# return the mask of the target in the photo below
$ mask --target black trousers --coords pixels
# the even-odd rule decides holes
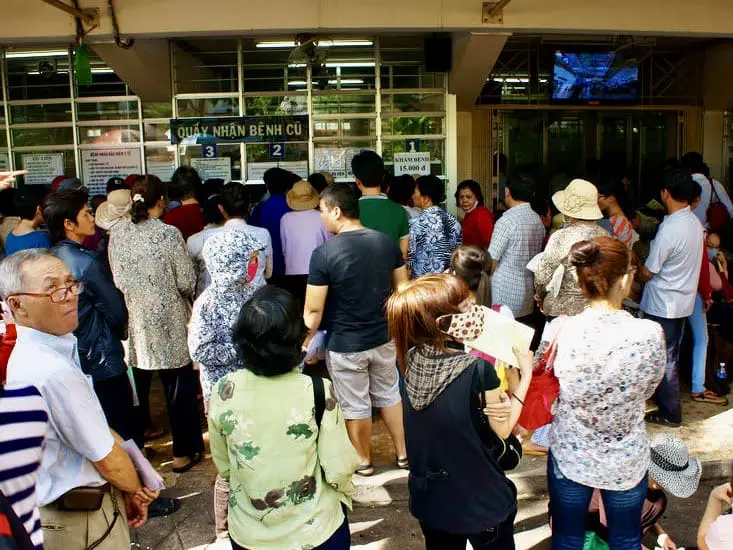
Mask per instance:
[[[155,371],[159,374],[164,390],[173,441],[173,457],[193,456],[195,453],[204,452],[204,448],[197,395],[197,379],[191,363],[183,367],[175,369],[166,369]],[[140,403],[136,417],[137,424],[145,429],[150,423],[149,393],[154,371],[133,368],[138,397]]]
[[[125,371],[124,373],[94,383],[94,388],[110,428],[117,432],[124,440],[133,439],[137,440],[138,434],[135,433],[135,425],[132,388],[128,376]]]
[[[502,523],[492,528],[476,534],[464,535],[454,534],[434,529],[421,522],[420,524],[425,540],[425,550],[465,550],[467,541],[471,542],[472,547],[476,550],[514,550],[514,522],[516,511]]]

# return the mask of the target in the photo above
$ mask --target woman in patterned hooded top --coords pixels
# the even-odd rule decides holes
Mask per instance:
[[[304,356],[302,346],[307,332],[297,300],[288,291],[268,286],[257,291],[241,310],[233,330],[234,347],[244,368],[221,378],[213,391],[209,405],[209,431],[212,456],[220,476],[229,482],[231,490],[228,502],[228,528],[233,549],[280,550],[284,548],[344,550],[350,548],[350,534],[345,512],[354,492],[352,476],[359,462],[348,436],[343,415],[334,395],[330,382],[313,379],[296,371]],[[322,417],[319,422],[313,381],[323,383]]]

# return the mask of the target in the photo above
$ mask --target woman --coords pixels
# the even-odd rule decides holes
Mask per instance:
[[[196,380],[186,344],[187,337],[186,328],[195,282],[194,268],[179,230],[160,221],[165,204],[163,183],[156,176],[148,175],[137,180],[132,189],[131,223],[118,224],[110,234],[109,259],[116,286],[123,292],[129,313],[129,363],[134,367],[135,383],[139,400],[140,423],[149,426],[150,414],[148,398],[153,372],[158,372],[165,391],[167,408],[173,436],[173,472],[187,471],[202,459],[204,450],[196,391]]]
[[[598,195],[598,203],[603,213],[608,219],[613,230],[613,235],[620,240],[630,249],[638,238],[634,231],[632,224],[625,214],[626,202],[626,196],[623,183],[619,181],[608,181],[599,188]]]
[[[462,221],[463,243],[467,245],[474,245],[487,250],[493,233],[495,219],[493,213],[484,206],[484,199],[480,184],[473,180],[465,180],[459,184],[455,196],[457,205],[465,213]]]
[[[264,246],[245,232],[233,230],[217,233],[207,240],[203,248],[202,259],[208,267],[211,283],[194,304],[189,328],[188,343],[191,358],[198,363],[205,408],[207,409],[212,389],[221,377],[240,368],[243,364],[237,359],[232,336],[232,329],[242,306],[248,302],[256,290],[253,281],[257,271],[257,251]],[[229,488],[228,483],[217,475],[214,495],[215,523],[217,538],[228,539],[226,516]]]
[[[293,370],[303,359],[301,348],[307,332],[298,303],[287,291],[270,286],[258,290],[241,311],[233,331],[234,346],[244,369],[223,376],[211,397],[209,412],[209,431],[212,456],[221,477],[229,481],[231,488],[228,512],[229,531],[233,549],[279,550],[292,547],[335,550],[347,550],[350,546],[350,533],[343,505],[350,507],[354,489],[351,476],[358,465],[358,459],[348,437],[343,416],[334,396],[331,384],[324,380],[326,398],[321,424],[316,417],[314,381]]]
[[[487,405],[499,403],[501,398],[498,379],[492,366],[481,359],[465,354],[463,346],[439,330],[439,318],[460,313],[459,306],[471,296],[466,285],[452,274],[427,275],[410,282],[395,293],[388,301],[387,318],[398,352],[398,359],[405,376],[405,427],[411,472],[408,484],[410,496],[410,511],[420,522],[428,550],[464,549],[468,539],[476,550],[510,550],[514,548],[513,523],[516,512],[516,489],[490,455],[497,436],[504,438],[509,435],[520,413],[531,376],[532,358],[530,353],[518,355],[522,378],[518,387],[512,388],[511,412],[500,418],[489,418],[488,425],[483,422],[479,394],[483,392]],[[485,374],[482,380],[478,374],[482,369]]]
[[[575,269],[569,261],[568,254],[572,246],[577,242],[608,235],[607,231],[597,225],[596,221],[603,217],[598,205],[598,194],[596,188],[589,182],[577,179],[571,182],[566,189],[553,194],[552,201],[566,220],[566,225],[550,237],[535,274],[535,291],[543,312],[547,317],[552,318],[562,315],[577,315],[589,304],[589,300],[581,291]]]
[[[400,176],[392,177],[387,191],[387,195],[389,199],[403,206],[408,215],[409,219],[417,218],[422,212],[413,206],[412,201],[415,189],[415,181],[413,177],[407,174],[404,174]]]
[[[650,451],[644,422],[645,400],[652,395],[663,375],[666,359],[664,337],[660,326],[652,321],[636,319],[620,308],[629,293],[634,273],[628,248],[621,241],[608,237],[598,237],[577,243],[570,250],[569,260],[576,269],[580,286],[591,307],[565,321],[558,335],[554,372],[560,383],[560,392],[549,437],[548,481],[553,522],[553,549],[582,549],[588,508],[594,488],[600,488],[608,519],[609,541],[612,550],[640,549],[642,508],[647,491]]]
[[[418,177],[413,197],[413,203],[423,211],[419,217],[409,220],[410,230],[408,257],[408,264],[413,278],[432,273],[442,273],[448,269],[452,253],[461,243],[461,227],[456,218],[438,206],[445,201],[444,183],[434,175]]]
[[[222,199],[220,194],[214,194],[205,198],[203,204],[203,218],[205,225],[203,230],[190,236],[186,242],[187,249],[196,269],[197,277],[195,297],[198,298],[211,283],[211,277],[208,271],[203,256],[203,248],[208,239],[220,232],[224,230],[225,219],[220,209],[222,204]]]

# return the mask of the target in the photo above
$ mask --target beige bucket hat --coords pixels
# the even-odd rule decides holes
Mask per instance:
[[[564,216],[581,220],[586,220],[590,221],[602,219],[603,215],[598,205],[598,192],[596,187],[591,183],[585,180],[579,179],[575,179],[563,190],[556,192],[552,197],[552,201],[558,209]]]
[[[118,222],[125,217],[129,217],[132,204],[130,189],[121,189],[110,192],[107,197],[107,200],[98,207],[95,216],[95,221],[97,226],[105,230],[109,230]]]

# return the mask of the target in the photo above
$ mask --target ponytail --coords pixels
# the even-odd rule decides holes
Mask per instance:
[[[149,210],[155,207],[160,199],[165,193],[165,188],[163,183],[157,176],[151,175],[147,175],[138,178],[132,187],[131,194],[132,198],[131,219],[134,224],[140,223],[149,219]]]

